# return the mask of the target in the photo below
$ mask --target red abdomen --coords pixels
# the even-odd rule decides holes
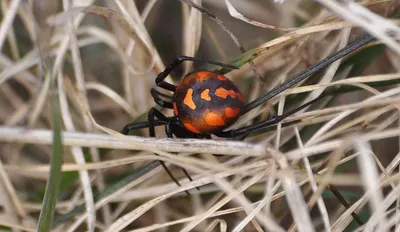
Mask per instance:
[[[243,110],[244,104],[243,97],[238,89],[230,80],[223,76],[209,71],[199,71],[187,75],[178,85],[173,97],[173,102],[174,112],[180,122],[185,128],[194,133],[212,133],[220,131],[234,123],[241,114]]]

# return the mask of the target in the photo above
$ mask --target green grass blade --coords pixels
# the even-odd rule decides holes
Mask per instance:
[[[53,131],[53,144],[50,171],[45,193],[39,218],[38,227],[37,231],[44,232],[50,231],[53,221],[55,209],[59,192],[60,185],[62,172],[61,173],[62,161],[62,151],[61,124],[59,108],[57,95],[53,87],[50,94],[51,112]]]

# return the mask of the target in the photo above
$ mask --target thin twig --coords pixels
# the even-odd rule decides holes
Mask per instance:
[[[63,144],[67,146],[95,147],[99,148],[120,149],[127,149],[132,150],[139,149],[133,145],[129,144],[129,140],[135,143],[140,143],[147,147],[149,150],[156,149],[168,152],[180,152],[203,153],[221,154],[228,155],[261,156],[268,154],[263,144],[252,144],[234,141],[219,141],[211,140],[189,139],[150,138],[134,136],[127,136],[126,142],[112,136],[103,134],[97,134],[74,132],[62,132]],[[52,135],[52,130],[47,130],[7,127],[0,127],[0,141],[12,143],[22,143],[41,144],[52,145],[51,137]]]

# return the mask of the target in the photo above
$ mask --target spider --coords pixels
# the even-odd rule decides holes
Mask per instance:
[[[352,42],[344,48],[311,66],[310,68],[294,76],[284,83],[276,87],[264,95],[246,104],[244,102],[242,95],[237,87],[228,79],[224,76],[217,73],[205,70],[190,72],[176,85],[163,81],[171,72],[185,61],[190,61],[210,64],[232,69],[238,69],[234,66],[214,61],[209,61],[194,57],[180,56],[167,66],[163,72],[159,73],[155,81],[157,87],[173,92],[173,96],[171,97],[152,88],[150,92],[156,104],[164,108],[172,109],[174,112],[174,117],[167,117],[153,106],[148,113],[148,121],[143,122],[131,123],[125,126],[122,133],[128,135],[129,131],[144,128],[148,128],[150,137],[155,137],[155,126],[164,125],[166,134],[170,139],[174,136],[181,138],[200,138],[211,139],[211,134],[219,137],[230,138],[240,137],[242,139],[251,133],[264,128],[278,123],[287,117],[312,104],[324,96],[323,95],[289,112],[260,121],[248,126],[236,129],[225,130],[239,119],[243,115],[274,97],[283,91],[293,86],[324,67],[340,58],[345,56],[364,45],[374,40],[374,36],[366,35],[362,38]],[[172,174],[166,166],[164,162],[160,161],[161,164],[175,183],[180,186],[179,182]],[[188,179],[192,181],[192,179],[186,170],[182,169]],[[169,99],[169,102],[163,99]]]

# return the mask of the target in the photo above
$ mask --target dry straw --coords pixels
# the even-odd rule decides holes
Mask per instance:
[[[48,177],[52,140],[51,117],[48,104],[51,80],[56,80],[62,120],[64,151],[64,164],[62,168],[68,181],[56,209],[63,214],[82,204],[81,211],[56,228],[61,231],[250,231],[344,231],[353,220],[352,213],[369,212],[370,217],[362,217],[364,225],[356,225],[358,230],[375,231],[398,230],[398,209],[390,206],[399,204],[398,170],[399,160],[399,108],[400,50],[398,21],[390,18],[398,9],[398,2],[389,0],[341,1],[325,0],[311,1],[282,1],[278,4],[267,1],[203,1],[199,0],[163,1],[105,1],[103,6],[92,6],[93,1],[0,1],[2,20],[0,24],[0,118],[2,122],[0,129],[1,152],[0,161],[0,224],[16,231],[34,231],[41,202],[33,201],[40,193]],[[164,127],[157,128],[158,138],[149,138],[144,129],[131,136],[119,134],[122,127],[133,120],[144,121],[149,109],[155,105],[149,91],[157,74],[177,55],[200,56],[225,62],[247,60],[240,69],[226,75],[234,81],[249,100],[253,100],[314,63],[342,48],[363,34],[363,30],[377,38],[376,42],[361,49],[362,57],[373,60],[368,66],[357,61],[345,66],[349,59],[344,58],[332,64],[318,77],[291,88],[240,118],[233,128],[246,126],[275,114],[281,114],[330,90],[337,90],[310,107],[288,117],[270,130],[250,136],[243,141],[164,138]],[[324,195],[332,184],[350,200],[350,208],[341,207],[336,198],[328,198]],[[178,186],[170,180],[155,160],[165,161],[183,186]],[[152,163],[156,165],[112,190],[108,187]],[[177,84],[179,71],[168,77],[166,81]],[[188,181],[179,168],[188,169],[194,180]],[[186,63],[182,70],[189,73],[198,64]]]

